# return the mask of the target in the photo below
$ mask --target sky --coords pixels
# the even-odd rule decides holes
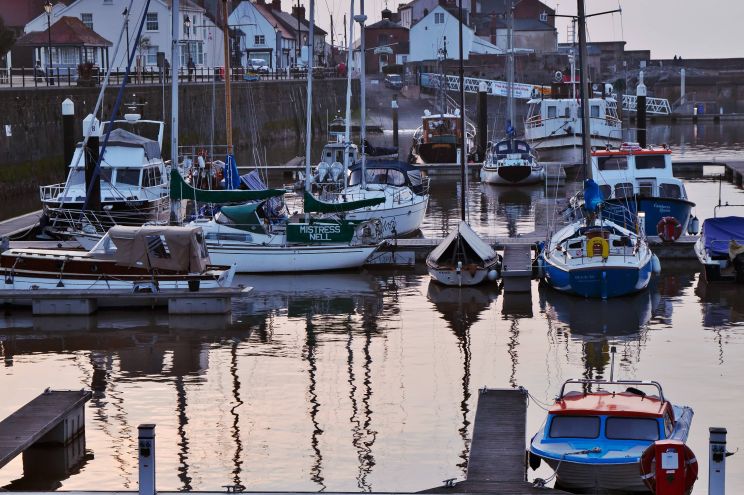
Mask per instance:
[[[588,41],[612,41],[626,39],[626,49],[650,49],[652,58],[672,58],[675,54],[686,59],[697,58],[721,58],[744,57],[744,33],[742,27],[744,20],[744,0],[708,0],[704,2],[694,2],[690,0],[585,0],[587,14],[617,9],[619,5],[624,12],[594,17],[588,20]],[[349,11],[350,0],[316,0],[316,18],[319,25],[330,33],[330,17],[333,16],[338,43],[343,41],[343,15]],[[380,12],[386,6],[395,11],[400,0],[365,0],[365,9],[370,23],[380,20]],[[572,15],[576,14],[576,0],[542,0],[559,14]],[[570,21],[566,19],[557,19],[559,42],[565,42]],[[355,9],[358,13],[360,0],[356,0]],[[309,5],[309,0],[300,1]],[[284,0],[282,4],[288,4],[289,0]]]

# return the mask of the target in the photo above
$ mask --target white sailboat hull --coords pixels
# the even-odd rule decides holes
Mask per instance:
[[[418,230],[423,222],[428,204],[428,195],[424,196],[415,196],[412,202],[396,206],[381,208],[372,208],[350,212],[346,217],[348,220],[357,221],[364,221],[378,219],[382,225],[382,238],[392,238],[406,235],[414,232]]]
[[[456,269],[447,267],[437,267],[427,264],[428,272],[432,278],[441,284],[448,286],[473,286],[483,283],[491,269],[480,267],[473,271],[463,269],[458,272]]]
[[[489,184],[502,185],[525,185],[538,183],[544,180],[544,171],[542,168],[538,169],[534,169],[525,177],[517,181],[506,180],[499,172],[499,167],[489,167],[485,166],[481,170],[481,181]]]
[[[377,246],[322,245],[304,246],[253,245],[244,243],[228,242],[211,243],[207,242],[211,260],[215,263],[235,263],[237,272],[246,273],[303,272],[316,271],[339,270],[361,267],[372,253],[376,250]]]

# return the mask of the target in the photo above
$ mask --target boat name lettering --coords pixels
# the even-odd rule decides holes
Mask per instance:
[[[671,212],[671,206],[668,204],[654,202],[653,205],[656,210],[663,213],[667,213]]]
[[[331,240],[330,236],[340,234],[341,230],[340,225],[302,225],[300,228],[300,233],[308,235],[310,240],[315,241]]]

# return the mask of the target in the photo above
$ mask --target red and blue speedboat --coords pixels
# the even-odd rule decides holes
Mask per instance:
[[[693,414],[692,408],[671,405],[664,396],[661,385],[656,381],[604,380],[577,379],[565,382],[542,427],[532,439],[530,447],[530,465],[535,468],[544,460],[555,472],[556,486],[570,491],[611,492],[648,492],[642,474],[641,463],[644,452],[657,441],[664,440],[686,441]]]

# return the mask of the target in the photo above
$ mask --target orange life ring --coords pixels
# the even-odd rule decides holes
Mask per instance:
[[[678,220],[674,217],[669,216],[665,216],[657,223],[657,232],[662,241],[667,242],[672,242],[678,240],[682,233],[682,226]]]
[[[678,448],[681,452],[684,462],[684,486],[686,495],[690,494],[694,484],[697,479],[699,467],[695,456],[691,449],[685,444],[679,441],[669,440],[663,440],[653,443],[643,452],[640,463],[640,471],[641,477],[646,485],[652,493],[656,493],[656,455],[657,447],[663,445],[668,446],[676,450]],[[670,472],[667,476],[674,476]]]

